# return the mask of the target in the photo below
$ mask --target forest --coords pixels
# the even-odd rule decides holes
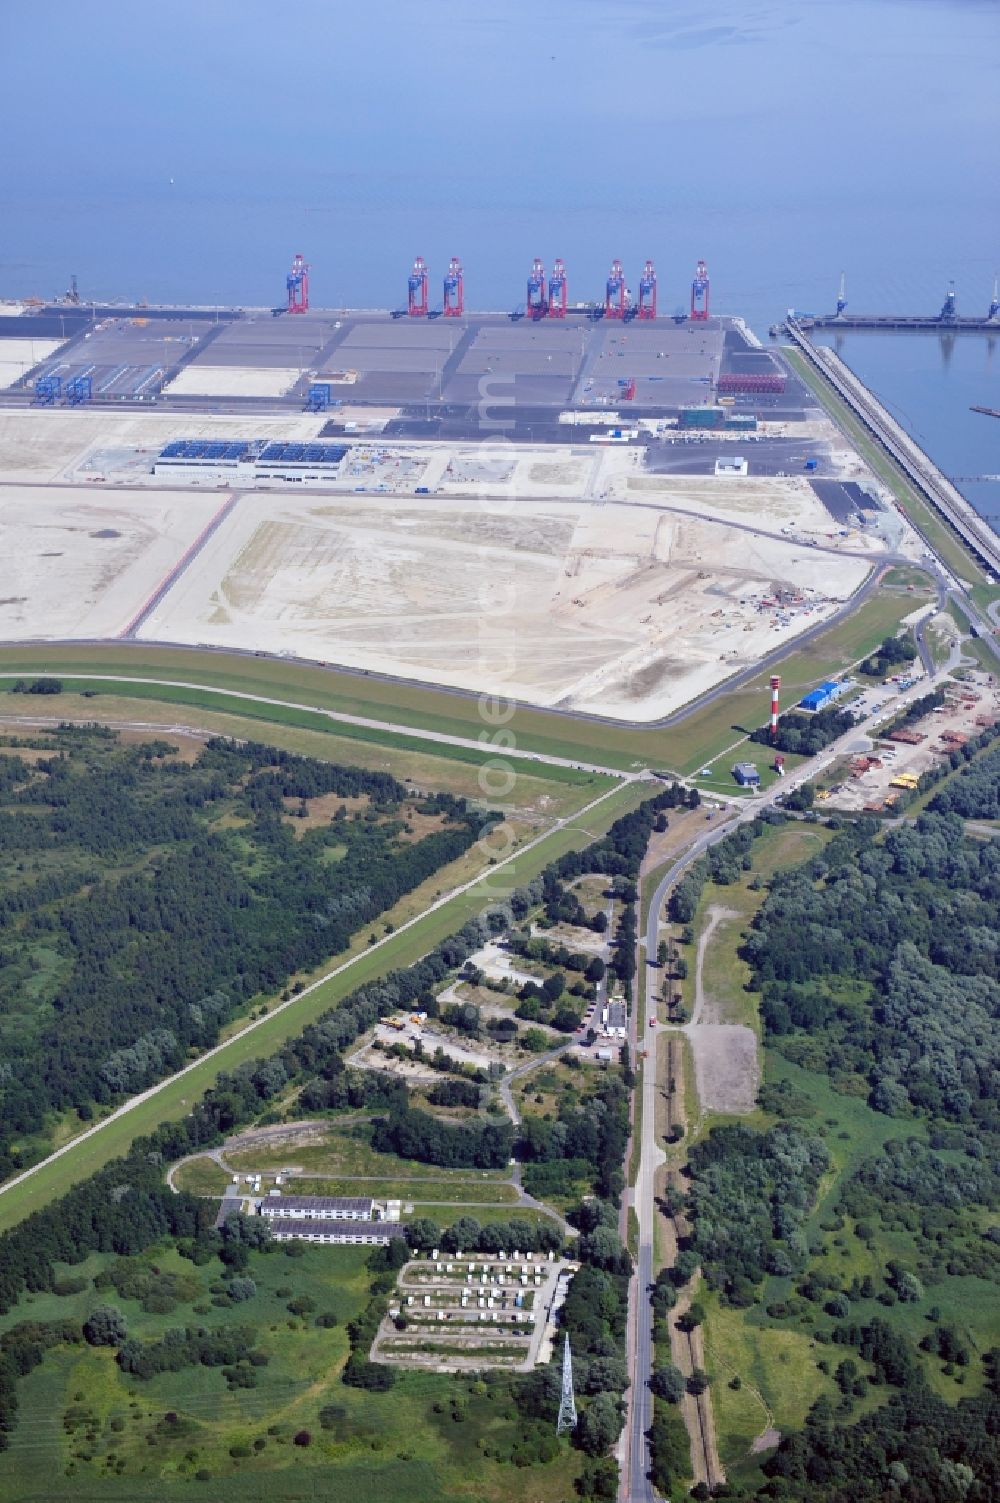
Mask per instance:
[[[95,1109],[140,1090],[216,1040],[220,1027],[258,994],[278,992],[294,972],[314,967],[345,948],[353,934],[477,839],[483,820],[449,795],[414,800],[391,776],[299,757],[258,745],[211,740],[192,763],[161,741],[127,746],[102,728],[69,728],[47,740],[58,749],[31,760],[15,753],[0,756],[0,1177],[40,1157],[55,1115],[74,1109],[85,1122]],[[329,817],[309,818],[310,800],[326,798]],[[416,815],[428,833],[413,839]]]
[[[834,1386],[813,1402],[802,1427],[786,1435],[763,1464],[764,1481],[730,1486],[730,1497],[849,1503],[984,1503],[1000,1495],[1000,1388],[988,1296],[1000,1272],[997,1084],[1000,1064],[995,1028],[1000,1009],[1000,842],[969,839],[957,812],[955,790],[968,781],[971,803],[989,796],[990,752],[939,791],[932,811],[881,832],[873,821],[833,822],[834,835],[823,851],[799,868],[775,872],[743,947],[760,1001],[771,1079],[761,1092],[761,1107],[781,1120],[768,1129],[719,1126],[691,1149],[691,1183],[684,1198],[694,1232],[680,1259],[701,1259],[707,1281],[729,1305],[754,1305],[747,1321],[791,1333],[806,1325],[819,1368]]]
[[[830,1161],[822,1141],[794,1124],[781,1123],[763,1133],[740,1124],[717,1127],[692,1147],[689,1159],[691,1186],[685,1203],[693,1225],[692,1250],[698,1254],[708,1286],[720,1290],[725,1301],[736,1306],[751,1306],[766,1275],[786,1276],[803,1270],[809,1257],[804,1223],[814,1204],[818,1184]]]
[[[876,840],[873,822],[863,821],[842,830],[820,858],[803,868],[776,877],[746,945],[769,1042],[792,1060],[827,1069],[834,1081],[857,1083],[877,1111],[904,1118],[917,1113],[995,1133],[999,1130],[1000,1040],[996,1025],[1000,1012],[1000,843],[968,840],[958,815],[928,813]]]

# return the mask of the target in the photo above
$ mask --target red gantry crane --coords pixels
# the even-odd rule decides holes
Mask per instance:
[[[526,304],[526,312],[529,318],[537,320],[545,316],[548,306],[545,270],[541,258],[535,257],[533,261],[532,268],[527,281]]]
[[[645,263],[639,284],[638,307],[637,317],[641,320],[655,320],[656,316],[657,296],[657,279],[653,260],[647,259]]]
[[[450,259],[448,271],[443,281],[443,316],[448,317],[462,317],[464,310],[464,275],[462,265],[459,259],[454,256]]]
[[[624,319],[626,308],[626,288],[621,260],[615,258],[612,263],[606,286],[606,294],[604,311],[605,317],[615,319]]]
[[[565,266],[563,260],[556,257],[549,280],[548,317],[553,318],[565,318],[567,307],[567,283]]]
[[[710,286],[706,263],[699,259],[691,288],[691,294],[690,317],[692,321],[707,321],[709,317],[710,298],[709,300]]]
[[[412,317],[426,316],[428,312],[428,269],[423,256],[416,256],[408,281],[408,315]]]
[[[294,257],[291,269],[286,278],[287,302],[287,313],[292,314],[300,314],[309,310],[309,267],[300,252]]]

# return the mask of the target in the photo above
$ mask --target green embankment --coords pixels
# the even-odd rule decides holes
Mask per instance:
[[[283,662],[136,644],[105,646],[11,646],[0,648],[0,675],[22,676],[84,674],[70,685],[74,692],[194,707],[244,716],[249,720],[326,732],[352,740],[423,752],[464,761],[484,760],[504,752],[432,743],[396,731],[331,722],[324,709],[475,741],[483,734],[509,732],[519,750],[630,771],[646,766],[692,772],[740,738],[744,728],[763,723],[769,668],[740,689],[728,691],[669,728],[618,725],[518,706],[502,725],[485,718],[476,699],[442,690]],[[802,692],[867,655],[913,606],[896,593],[878,591],[848,616],[783,658],[779,667],[789,695]],[[546,767],[546,775],[568,779],[584,776],[571,768]],[[23,713],[58,711],[55,697],[41,706],[29,701]],[[238,699],[237,695],[257,695],[277,703]]]

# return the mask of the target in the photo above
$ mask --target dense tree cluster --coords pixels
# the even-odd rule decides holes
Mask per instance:
[[[593,872],[636,880],[649,839],[660,813],[672,805],[672,794],[668,789],[643,803],[639,808],[617,820],[603,837],[579,851],[569,852],[554,864],[555,874],[564,880]]]
[[[825,1062],[836,1078],[867,1083],[871,1105],[894,1116],[916,1112],[995,1129],[1000,1091],[1000,939],[1000,844],[969,841],[956,815],[923,815],[914,826],[896,827],[877,843],[874,823],[867,820],[841,832],[820,859],[775,879],[747,943],[768,1035],[792,1057]]]
[[[865,1226],[880,1223],[891,1242],[899,1242],[899,1233],[915,1236],[918,1257],[913,1272],[926,1283],[933,1284],[948,1276],[978,1276],[990,1282],[1000,1279],[1000,1244],[982,1233],[982,1215],[1000,1202],[1000,1177],[987,1157],[944,1155],[917,1137],[888,1141],[880,1155],[863,1160],[841,1188],[837,1209]]]
[[[522,1123],[516,1145],[517,1156],[525,1162],[525,1186],[534,1194],[566,1193],[580,1177],[585,1177],[597,1195],[609,1200],[616,1200],[622,1190],[622,1164],[629,1130],[628,1113],[629,1092],[620,1072],[611,1070],[602,1076],[596,1089],[583,1105],[573,1105],[562,1097],[554,1120],[529,1115]]]
[[[375,1122],[371,1145],[378,1151],[395,1153],[401,1157],[442,1167],[500,1168],[507,1164],[512,1152],[514,1140],[513,1127],[505,1120],[481,1120],[450,1124],[418,1109],[405,1108]]]
[[[482,1093],[480,1085],[472,1081],[460,1079],[449,1079],[438,1082],[427,1091],[427,1100],[430,1105],[446,1108],[475,1108],[479,1106]]]
[[[717,1127],[691,1149],[689,1160],[692,1180],[686,1203],[693,1227],[692,1249],[701,1263],[708,1285],[719,1290],[728,1304],[750,1305],[765,1274],[788,1275],[803,1269],[808,1251],[803,1224],[814,1202],[818,1183],[830,1160],[821,1141],[793,1123],[781,1123],[763,1133],[741,1124]]]
[[[885,638],[875,652],[860,664],[859,672],[871,677],[884,678],[896,668],[914,661],[917,653],[916,645],[912,632],[908,630],[898,635],[890,635]]]
[[[950,779],[934,797],[930,805],[932,811],[944,814],[952,813],[968,819],[1000,819],[1000,749],[995,749],[964,768],[959,777]]]
[[[781,715],[778,724],[777,738],[773,740],[769,724],[752,730],[750,741],[772,747],[786,754],[815,755],[851,728],[854,723],[854,715],[849,709],[832,705],[811,713],[792,710]]]
[[[444,1230],[430,1218],[417,1217],[407,1223],[406,1234],[408,1245],[416,1251],[429,1251],[436,1247],[448,1253],[477,1251],[493,1254],[510,1250],[541,1252],[556,1250],[561,1246],[562,1236],[549,1223],[526,1222],[515,1217],[508,1222],[490,1222],[484,1225],[471,1215],[464,1215]]]
[[[254,1327],[229,1326],[212,1330],[199,1326],[167,1330],[159,1340],[147,1342],[128,1337],[119,1346],[116,1359],[123,1372],[140,1379],[149,1379],[163,1372],[175,1372],[197,1365],[222,1368],[231,1388],[255,1387],[254,1369],[267,1364],[268,1358],[256,1346],[258,1333]]]
[[[473,843],[482,819],[448,796],[437,796],[422,807],[445,818],[442,827],[418,841],[402,840],[405,789],[384,773],[345,768],[257,746],[212,740],[192,766],[168,756],[165,744],[132,747],[78,735],[61,754],[29,764],[17,757],[0,757],[0,787],[7,805],[0,817],[0,877],[7,878],[0,908],[0,1040],[6,1063],[0,1077],[0,1175],[24,1162],[12,1143],[43,1131],[52,1112],[104,1103],[141,1089],[216,1040],[220,1025],[256,993],[279,990],[292,972],[313,967],[348,945],[352,933]],[[367,812],[341,816],[297,838],[285,817],[285,800],[327,794],[370,799]],[[223,813],[240,822],[239,829],[219,826]]]
[[[786,1437],[763,1468],[770,1480],[758,1496],[823,1503],[883,1503],[887,1499],[900,1499],[902,1503],[993,1503],[1000,1494],[1000,1375],[996,1353],[985,1360],[987,1383],[983,1394],[951,1406],[934,1394],[897,1349],[890,1330],[874,1331],[869,1327],[852,1342],[876,1364],[876,1379],[897,1388],[887,1402],[852,1425],[845,1425],[827,1399],[814,1404],[803,1431]]]

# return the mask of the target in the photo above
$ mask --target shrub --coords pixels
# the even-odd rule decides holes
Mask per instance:
[[[119,1308],[110,1305],[97,1307],[83,1324],[83,1334],[88,1343],[94,1346],[120,1346],[126,1339],[128,1331],[126,1318]]]

